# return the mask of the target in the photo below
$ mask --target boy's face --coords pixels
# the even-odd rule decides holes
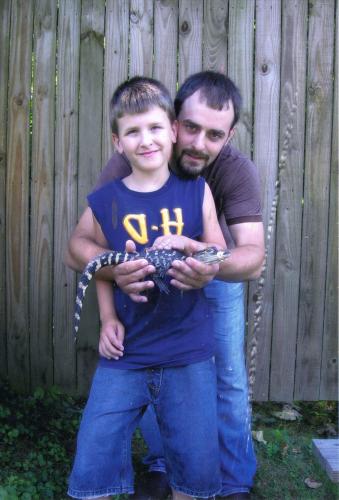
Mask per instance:
[[[197,91],[184,101],[178,117],[178,136],[176,150],[175,148],[178,165],[181,170],[192,176],[197,176],[209,165],[216,159],[222,148],[230,140],[235,130],[231,128],[234,118],[234,112],[232,102],[229,103],[228,109],[225,107],[219,111],[208,106],[205,102],[200,100],[200,92]]]
[[[168,168],[168,164],[172,153],[172,146],[176,139],[176,133],[177,125],[175,121],[172,125],[166,112],[159,107],[155,106],[143,113],[137,114],[127,114],[117,120],[118,130],[118,135],[112,134],[114,144],[119,153],[125,153],[133,169],[148,171],[157,170],[163,168]]]

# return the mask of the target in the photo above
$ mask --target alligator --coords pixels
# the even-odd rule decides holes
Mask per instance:
[[[103,267],[120,264],[124,262],[142,259],[146,259],[157,270],[150,277],[158,287],[160,291],[168,294],[170,291],[164,280],[167,270],[171,267],[173,260],[186,260],[188,256],[180,251],[172,249],[150,249],[146,248],[140,252],[129,252],[109,251],[99,255],[89,262],[86,266],[80,278],[77,291],[74,319],[74,333],[76,337],[79,328],[80,318],[83,302],[88,285],[96,272]],[[230,256],[230,250],[219,250],[215,247],[208,247],[205,249],[194,253],[190,256],[201,262],[209,264],[218,263],[222,262]]]

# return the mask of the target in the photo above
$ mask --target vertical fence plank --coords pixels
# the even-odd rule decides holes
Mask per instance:
[[[217,71],[225,73],[227,69],[227,33],[226,29],[228,16],[228,0],[204,0],[204,7],[203,40],[203,69]]]
[[[259,168],[262,184],[262,194],[264,209],[264,218],[266,233],[269,225],[272,202],[274,197],[278,158],[278,135],[280,72],[281,16],[281,6],[279,0],[258,0],[256,12],[256,51],[255,74],[255,112],[254,135],[254,161]],[[255,321],[259,321],[258,338],[258,347],[256,361],[256,380],[254,390],[255,399],[265,401],[268,397],[270,356],[271,347],[274,269],[274,241],[271,237],[266,243],[268,252],[266,263],[266,270],[263,277],[264,283],[261,298],[254,294],[255,287],[250,286],[249,297],[249,329],[250,333],[248,345],[251,347]]]
[[[156,1],[154,9],[154,77],[164,83],[171,93],[172,97],[175,98],[177,79],[177,59],[178,19],[178,7],[177,0],[169,0],[165,2]]]
[[[7,159],[7,105],[8,91],[9,49],[10,27],[10,1],[7,0],[0,3],[0,103],[0,123],[4,125],[0,127],[0,267],[3,271],[0,275],[0,377],[6,377],[8,368],[7,363],[7,336],[6,313],[6,274],[4,271],[6,268],[6,227],[5,223],[6,215],[6,181]]]
[[[228,76],[232,79],[239,89],[243,100],[243,106],[240,119],[236,126],[236,133],[232,141],[236,147],[250,158],[252,157],[253,121],[253,85],[254,63],[254,22],[255,2],[247,2],[247,0],[229,0],[228,31],[228,65],[227,70]],[[244,299],[245,315],[247,317],[248,282],[245,287]],[[250,336],[247,334],[246,339]]]
[[[128,50],[129,28],[129,2],[126,0],[106,0],[105,31],[105,44],[104,67],[103,117],[103,151],[102,160],[105,164],[112,154],[113,149],[112,145],[111,134],[109,119],[109,102],[116,87],[128,77]]]
[[[55,382],[68,391],[74,391],[76,378],[75,350],[72,332],[76,278],[75,273],[64,266],[62,260],[69,236],[76,223],[77,209],[76,177],[77,171],[78,122],[79,54],[80,24],[80,4],[79,0],[72,2],[65,0],[60,0],[59,5],[58,51],[56,117],[55,160],[55,200],[54,265],[54,335],[55,357],[54,372]]]
[[[82,212],[86,204],[86,195],[93,189],[101,168],[101,142],[102,126],[103,84],[104,40],[104,24],[105,4],[104,0],[82,0],[81,23],[80,72],[79,132],[78,196],[78,215]],[[77,344],[77,393],[86,394],[98,354],[99,320],[98,316],[95,286],[92,285],[88,291],[85,305],[83,309]]]
[[[148,76],[151,77],[153,72],[153,0],[131,0],[130,19],[130,55],[129,76],[132,77],[138,75]]]
[[[34,30],[34,53],[35,57],[34,80],[32,154],[31,217],[30,302],[31,331],[30,335],[31,377],[32,386],[50,386],[53,382],[53,354],[52,337],[53,281],[52,277],[53,263],[53,226],[54,170],[54,124],[56,25],[57,10],[54,0],[37,0],[35,7]]]
[[[275,278],[274,303],[273,332],[271,362],[270,399],[284,401],[293,400],[295,365],[295,350],[297,333],[301,235],[303,186],[304,144],[305,110],[305,74],[307,47],[307,0],[283,0],[282,13],[282,41],[280,119],[279,175],[280,179],[276,239],[276,261]]]
[[[329,197],[331,136],[331,114],[333,94],[334,11],[334,2],[330,0],[316,0],[310,5],[309,20],[307,89],[308,91],[306,117],[307,126],[306,137],[304,200],[304,211],[302,237],[301,279],[300,288],[295,391],[294,395],[295,399],[315,400],[319,397],[321,355],[324,312],[326,265]]]
[[[33,7],[31,1],[12,2],[11,21],[9,89],[8,122],[8,162],[6,200],[6,223],[7,237],[6,241],[7,287],[8,374],[13,385],[21,389],[28,389],[29,385],[29,280],[28,276],[29,246],[29,133],[30,126],[29,117],[30,106],[31,76],[32,18]]]
[[[338,65],[339,43],[339,10],[337,5],[336,20],[336,46],[335,59],[336,63],[334,85],[335,92],[333,103],[332,153],[331,170],[330,193],[329,223],[326,280],[325,311],[321,368],[320,399],[329,399],[336,400],[338,397],[338,337],[337,333],[338,327],[338,132]]]
[[[251,149],[253,129],[253,84],[254,62],[254,13],[255,3],[244,0],[230,0],[229,5],[228,48],[228,74],[238,87],[241,93],[243,100],[243,110],[240,121],[237,125],[237,132],[234,141],[235,146],[241,151],[251,157]]]
[[[203,3],[198,0],[180,0],[179,7],[179,55],[178,78],[179,84],[180,86],[187,77],[196,72],[201,71],[202,67],[202,36],[203,14]]]

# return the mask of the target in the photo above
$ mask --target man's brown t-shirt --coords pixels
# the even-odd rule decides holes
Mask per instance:
[[[203,175],[210,187],[215,201],[218,216],[228,247],[232,248],[234,243],[227,227],[236,224],[247,222],[258,222],[262,221],[262,215],[260,197],[260,183],[257,169],[253,162],[231,145],[226,145],[212,164],[207,167]],[[117,178],[123,178],[131,173],[131,169],[125,156],[118,153],[114,153],[102,172],[96,185],[95,189]]]

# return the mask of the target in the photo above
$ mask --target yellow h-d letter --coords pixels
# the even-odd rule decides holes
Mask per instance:
[[[123,226],[134,241],[140,244],[146,244],[148,241],[146,221],[146,214],[129,214],[124,217],[123,222]],[[139,231],[132,225],[131,220],[136,220],[139,226]]]
[[[169,214],[169,210],[165,208],[160,210],[161,214],[163,223],[160,225],[163,229],[163,234],[165,235],[174,234],[172,233],[171,232],[170,227],[175,227],[176,229],[176,235],[181,235],[182,233],[183,227],[184,225],[182,215],[182,209],[180,208],[174,208],[173,211],[175,215],[176,220],[174,221],[170,221]]]

